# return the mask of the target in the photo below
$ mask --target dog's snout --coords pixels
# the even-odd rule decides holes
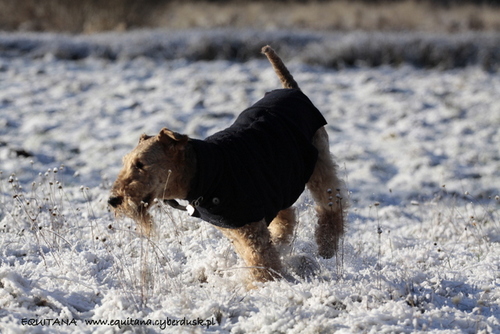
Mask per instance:
[[[118,197],[110,197],[108,201],[108,204],[115,208],[120,205],[122,204],[123,200],[124,199],[120,196],[116,196]]]

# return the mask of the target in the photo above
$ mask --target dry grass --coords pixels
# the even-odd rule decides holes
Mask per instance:
[[[245,3],[237,5],[225,5],[202,2],[195,5],[191,3],[178,3],[167,6],[166,10],[157,12],[153,17],[155,26],[176,28],[207,27],[258,27],[268,29],[279,28],[283,29],[302,28],[317,30],[373,30],[392,31],[411,30],[439,32],[456,32],[472,30],[500,30],[500,8],[484,6],[476,6],[470,4],[448,8],[434,6],[426,2],[417,2],[413,0],[405,0],[397,3],[375,4],[369,4],[361,2],[340,0],[325,2],[297,3],[292,5],[285,3],[265,3],[261,2]]]
[[[317,30],[357,30],[406,31],[459,32],[472,30],[481,31],[500,31],[500,8],[494,6],[466,4],[447,7],[433,5],[430,1],[405,0],[394,2],[374,4],[364,2],[343,0],[314,2],[275,2],[271,1],[241,2],[243,1],[217,3],[205,1],[178,1],[130,0],[86,1],[46,0],[42,2],[34,0],[0,0],[0,29],[7,30],[51,31],[63,31],[75,33],[90,33],[107,30],[124,30],[144,27],[173,29],[226,27],[247,28],[280,29],[303,28]]]

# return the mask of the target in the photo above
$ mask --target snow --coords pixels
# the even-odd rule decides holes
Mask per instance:
[[[214,332],[221,333],[390,333],[394,332],[485,333],[500,332],[500,190],[500,106],[497,102],[500,85],[500,76],[477,65],[445,70],[416,68],[409,65],[336,69],[307,64],[297,57],[287,63],[300,86],[327,118],[331,147],[350,192],[349,225],[340,255],[330,261],[317,257],[313,234],[314,212],[307,192],[298,200],[300,222],[291,248],[283,255],[287,278],[245,290],[246,269],[228,241],[212,226],[163,205],[153,209],[159,232],[150,240],[137,236],[133,222],[126,219],[116,220],[106,206],[109,188],[121,166],[121,158],[134,147],[141,133],[155,134],[164,126],[200,139],[230,125],[238,113],[280,84],[268,63],[259,54],[245,62],[226,60],[201,61],[156,58],[141,54],[113,59],[91,54],[75,61],[49,52],[0,56],[0,326],[2,333]],[[3,34],[1,39],[17,45],[51,49],[55,36],[31,34],[29,45],[23,36]],[[104,34],[92,37],[104,45],[122,43],[127,37]],[[148,32],[132,33],[130,49],[137,50],[141,38]],[[86,37],[64,36],[69,50]],[[89,320],[120,320],[119,325],[88,324]],[[182,320],[214,322],[209,327],[177,322]],[[157,324],[137,326],[134,320],[151,320]],[[300,35],[294,46],[306,37]]]

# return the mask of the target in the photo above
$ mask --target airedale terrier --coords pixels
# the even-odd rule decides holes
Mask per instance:
[[[329,139],[325,129],[326,121],[318,110],[300,88],[281,60],[270,46],[265,46],[262,51],[270,61],[284,88],[269,92],[259,101],[239,115],[233,125],[203,140],[192,139],[163,127],[157,136],[142,135],[136,148],[124,157],[123,166],[112,188],[111,195],[108,202],[117,214],[123,214],[137,221],[143,234],[150,235],[153,225],[149,210],[154,204],[155,199],[162,200],[177,208],[187,209],[191,215],[198,217],[214,225],[231,240],[236,250],[250,270],[253,281],[268,281],[280,277],[282,270],[278,247],[290,243],[296,221],[295,210],[291,207],[307,186],[315,202],[318,220],[315,233],[319,256],[330,258],[335,254],[344,231],[345,211],[347,207],[344,183],[337,177],[337,166],[329,152]],[[187,200],[190,204],[186,207],[179,205],[176,199]]]

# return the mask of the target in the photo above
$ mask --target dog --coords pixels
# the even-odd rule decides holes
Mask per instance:
[[[270,46],[264,46],[262,51],[267,57],[284,88],[269,92],[259,101],[241,113],[230,127],[203,140],[193,139],[165,128],[155,136],[142,135],[136,148],[124,157],[122,169],[113,185],[108,203],[117,215],[125,215],[136,221],[143,235],[151,235],[153,223],[149,210],[158,200],[162,200],[176,208],[181,209],[212,224],[230,239],[236,251],[250,269],[250,281],[263,282],[274,280],[282,276],[283,270],[278,249],[290,243],[296,222],[295,208],[291,207],[307,186],[315,203],[317,218],[315,236],[319,255],[324,258],[332,258],[337,251],[344,231],[347,203],[344,184],[337,176],[338,167],[330,154],[328,134],[325,129],[326,121],[318,110],[300,88],[280,58]],[[188,206],[181,206],[176,199],[188,200]]]

